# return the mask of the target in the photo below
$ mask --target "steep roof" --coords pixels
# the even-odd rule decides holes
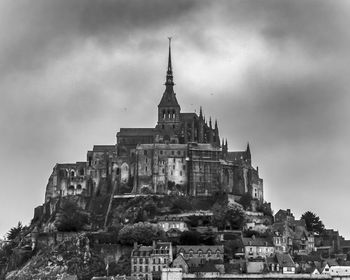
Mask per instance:
[[[224,248],[223,245],[181,245],[177,246],[177,252],[179,253],[181,249],[184,253],[189,253],[190,249],[191,250],[195,253],[199,252],[198,251],[198,250],[202,250],[203,253],[207,253],[209,250],[213,253],[214,253],[219,250],[219,251],[223,253],[224,252]]]
[[[273,245],[270,239],[266,238],[261,238],[255,237],[257,238],[251,238],[243,237],[242,239],[244,246],[267,246],[272,247]]]
[[[283,253],[276,253],[276,257],[278,262],[280,266],[285,267],[295,267],[295,264],[291,257],[287,252],[287,254]]]
[[[165,92],[164,92],[161,100],[158,106],[159,107],[180,107],[177,100],[176,95],[174,92],[172,87],[167,86]]]
[[[123,136],[147,136],[154,135],[156,131],[154,128],[121,128],[119,132],[117,134],[118,136],[122,135]]]
[[[116,150],[116,146],[114,145],[94,145],[93,147],[93,151],[96,152],[114,151]]]

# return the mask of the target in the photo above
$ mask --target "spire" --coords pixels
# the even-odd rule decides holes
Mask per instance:
[[[248,159],[250,160],[251,159],[251,155],[249,142],[247,142],[246,154]]]
[[[202,107],[203,106],[200,106],[200,110],[199,117],[202,118],[203,118]]]
[[[225,148],[228,149],[228,146],[227,137],[225,143]]]
[[[177,107],[180,108],[180,107],[176,98],[176,95],[173,88],[174,84],[173,79],[173,75],[171,57],[171,37],[169,37],[169,50],[168,65],[165,84],[166,88],[158,107],[172,107],[170,108],[165,108],[168,109],[173,109],[173,107]]]
[[[217,120],[215,120],[215,131],[218,131],[218,127]]]
[[[224,138],[222,138],[222,149],[224,149]]]
[[[173,78],[172,66],[171,57],[171,37],[168,37],[169,41],[169,48],[168,61],[168,65],[166,79],[165,85],[168,86],[172,86],[174,85]]]
[[[210,129],[212,129],[212,125],[211,116],[209,119],[209,125]]]

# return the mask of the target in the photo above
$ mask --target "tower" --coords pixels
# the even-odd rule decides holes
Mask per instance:
[[[173,130],[178,128],[180,124],[180,111],[181,109],[176,98],[176,95],[173,88],[174,84],[173,80],[173,76],[171,56],[171,37],[169,37],[169,45],[168,64],[165,85],[166,87],[161,100],[158,106],[158,122],[156,128],[163,130]]]

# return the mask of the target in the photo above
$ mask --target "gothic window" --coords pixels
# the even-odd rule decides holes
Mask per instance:
[[[75,176],[75,172],[73,171],[71,171],[71,177],[74,177]]]

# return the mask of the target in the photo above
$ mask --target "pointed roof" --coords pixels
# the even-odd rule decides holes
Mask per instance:
[[[247,142],[247,146],[246,151],[247,154],[250,154],[250,147],[249,142]]]
[[[176,96],[173,89],[174,84],[173,79],[172,65],[171,58],[171,37],[169,37],[169,47],[168,64],[165,84],[166,88],[158,107],[180,107],[176,98]]]

